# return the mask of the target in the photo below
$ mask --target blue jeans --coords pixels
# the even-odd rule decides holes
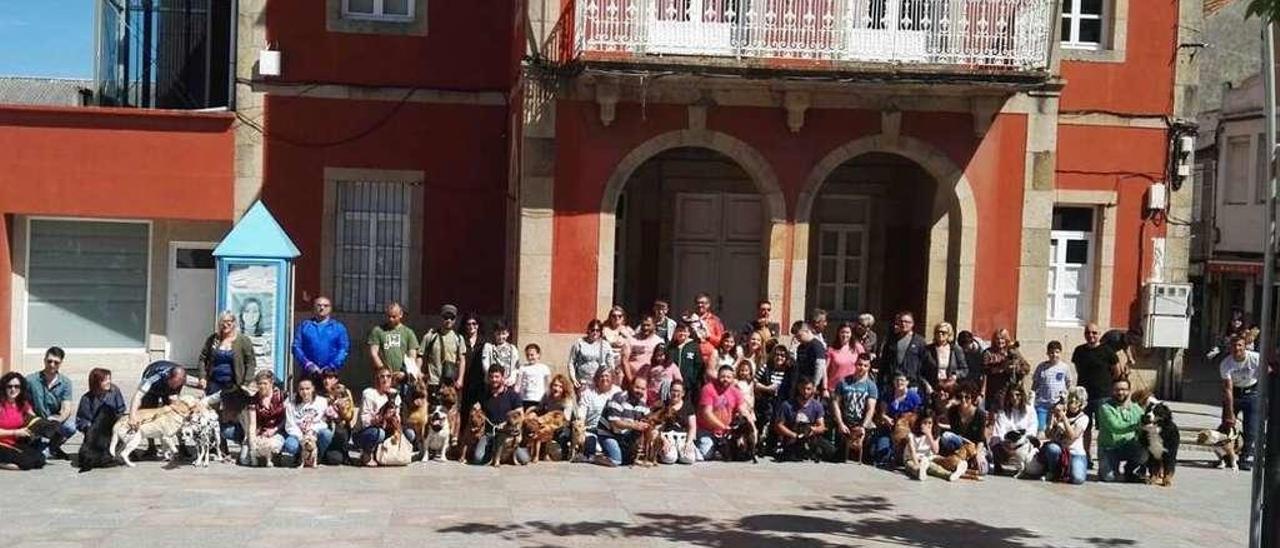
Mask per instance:
[[[1236,389],[1233,395],[1234,413],[1242,415],[1242,428],[1243,446],[1242,457],[1248,458],[1253,452],[1254,429],[1256,425],[1257,417],[1256,409],[1257,395],[1256,389],[1247,391]]]
[[[1099,479],[1104,482],[1112,482],[1124,479],[1133,479],[1136,475],[1137,469],[1145,462],[1148,452],[1135,441],[1120,442],[1116,447],[1106,448],[1099,447]],[[1115,477],[1119,471],[1119,467],[1122,460],[1125,464],[1124,471],[1124,478]]]
[[[354,442],[361,450],[372,452],[387,438],[387,433],[383,428],[374,426],[362,429],[354,435]],[[415,442],[416,434],[410,429],[405,429],[403,433],[406,439],[411,443]],[[330,433],[330,441],[332,438],[332,433]]]
[[[488,464],[494,450],[495,436],[486,434],[478,442],[471,457],[471,464],[478,465],[483,465]],[[515,452],[514,458],[518,463],[527,464],[531,460],[530,456],[526,448],[522,447],[518,447]]]
[[[334,438],[334,431],[330,428],[325,428],[315,431],[316,441],[316,446],[317,454],[322,456],[326,453]]]
[[[1043,432],[1047,429],[1049,415],[1053,405],[1035,404],[1035,409],[1037,417],[1038,427],[1038,432]]]
[[[1040,455],[1045,461],[1047,477],[1055,480],[1065,476],[1072,484],[1079,485],[1085,482],[1087,475],[1088,459],[1085,454],[1069,453],[1069,469],[1064,471],[1061,462],[1063,450],[1062,446],[1055,442],[1048,442],[1041,448]]]
[[[631,464],[625,461],[630,460],[627,455],[631,451],[624,451],[624,447],[627,448],[634,447],[636,436],[632,434],[619,436],[610,435],[600,436],[598,439],[603,453],[616,465]]]
[[[699,431],[695,441],[695,445],[698,455],[699,460],[705,461],[710,460],[714,456],[715,448],[715,439],[707,432]]]

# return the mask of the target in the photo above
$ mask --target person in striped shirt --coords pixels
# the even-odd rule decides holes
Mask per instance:
[[[647,377],[636,377],[628,391],[619,393],[613,396],[604,409],[597,438],[602,450],[595,458],[595,463],[607,466],[616,466],[630,463],[634,458],[634,449],[641,435],[654,427],[643,420],[650,412],[647,402]]]

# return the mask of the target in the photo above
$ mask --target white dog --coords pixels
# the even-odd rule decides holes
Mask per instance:
[[[448,413],[444,406],[438,404],[433,410],[428,420],[424,450],[431,460],[444,461],[447,448],[451,446],[451,425],[448,418]]]
[[[186,419],[197,407],[198,400],[190,396],[180,396],[167,406],[154,409],[138,410],[139,424],[135,430],[129,427],[129,415],[121,416],[116,422],[109,448],[111,455],[122,459],[126,466],[134,467],[130,457],[132,452],[137,449],[143,440],[155,440],[160,442],[162,449],[162,457],[170,462],[177,453],[177,437]]]
[[[1239,460],[1244,448],[1243,441],[1239,428],[1232,426],[1227,432],[1211,429],[1206,429],[1199,432],[1197,438],[1198,445],[1209,447],[1214,453],[1218,460],[1217,466],[1239,472]]]
[[[206,408],[199,411],[193,412],[186,420],[181,430],[183,440],[190,443],[195,449],[196,455],[193,465],[207,468],[212,455],[220,461],[224,458],[221,451],[221,433],[218,412]]]

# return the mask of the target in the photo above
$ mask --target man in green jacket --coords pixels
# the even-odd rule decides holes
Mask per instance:
[[[1099,454],[1099,479],[1107,483],[1119,480],[1116,476],[1121,462],[1125,462],[1124,481],[1137,481],[1138,477],[1137,470],[1147,459],[1147,452],[1138,442],[1137,436],[1143,411],[1142,407],[1130,401],[1130,386],[1128,380],[1114,380],[1112,399],[1101,406],[1098,413],[1099,436],[1098,440]]]

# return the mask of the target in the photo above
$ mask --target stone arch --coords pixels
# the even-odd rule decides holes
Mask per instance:
[[[947,319],[964,328],[972,325],[974,278],[978,218],[976,201],[969,182],[962,169],[942,152],[924,141],[907,136],[878,134],[851,141],[833,150],[814,166],[806,180],[797,201],[792,254],[791,309],[797,318],[804,309],[808,281],[809,225],[815,199],[834,170],[849,161],[868,153],[879,152],[899,155],[920,165],[936,182],[934,214],[937,219],[930,231],[930,248],[925,317],[927,324]]]
[[[614,303],[614,258],[616,247],[615,231],[617,206],[627,183],[642,164],[665,151],[677,148],[703,148],[717,152],[733,160],[746,172],[761,195],[770,220],[768,233],[763,243],[762,256],[766,258],[765,286],[766,296],[774,302],[782,302],[784,291],[784,268],[788,250],[785,244],[787,223],[785,200],[774,171],[764,156],[745,142],[726,134],[704,129],[683,129],[660,134],[635,147],[617,164],[605,185],[600,211],[597,290],[597,314],[604,314]]]

